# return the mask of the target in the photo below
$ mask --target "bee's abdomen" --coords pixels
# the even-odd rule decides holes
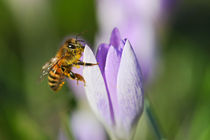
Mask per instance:
[[[53,72],[55,71],[50,71],[48,77],[48,83],[51,89],[55,91],[59,90],[63,85],[64,84],[63,80],[64,78],[61,73],[57,72],[59,71]]]

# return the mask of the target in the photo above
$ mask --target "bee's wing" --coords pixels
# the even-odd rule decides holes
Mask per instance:
[[[49,72],[52,68],[53,66],[57,64],[58,60],[57,58],[53,58],[48,62],[44,64],[46,65],[43,65],[40,76],[40,81],[41,81],[47,76]]]

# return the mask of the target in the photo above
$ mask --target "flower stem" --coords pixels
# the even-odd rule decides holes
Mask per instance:
[[[153,128],[155,134],[158,140],[166,140],[163,136],[163,135],[159,126],[155,115],[154,116],[154,112],[152,112],[149,99],[145,99],[145,110],[149,120]]]

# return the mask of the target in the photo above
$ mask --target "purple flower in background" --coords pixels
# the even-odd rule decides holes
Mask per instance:
[[[106,38],[113,28],[114,27],[118,27],[121,32],[122,36],[126,36],[129,40],[133,46],[133,48],[136,54],[138,61],[141,66],[144,79],[144,81],[149,82],[153,77],[154,73],[154,69],[157,58],[156,57],[157,37],[156,39],[157,31],[156,33],[157,28],[160,24],[164,22],[164,18],[171,1],[174,0],[97,0],[97,10],[99,25],[99,32],[96,36],[97,44],[101,42],[107,41],[107,38]]]
[[[115,139],[131,139],[135,131],[135,127],[141,114],[143,110],[143,100],[142,77],[140,68],[135,54],[130,43],[127,39],[123,40],[122,41],[119,31],[116,27],[112,32],[110,40],[110,44],[102,44],[99,46],[96,58],[93,53],[88,46],[85,47],[84,56],[83,62],[99,63],[99,66],[89,67],[84,67],[83,74],[86,81],[85,89],[87,98],[91,107],[96,115],[106,128],[111,137]]]
[[[73,134],[76,140],[105,140],[107,139],[106,134],[101,124],[100,124],[92,113],[86,110],[78,110],[80,111],[73,112],[70,123],[70,127],[72,128]]]

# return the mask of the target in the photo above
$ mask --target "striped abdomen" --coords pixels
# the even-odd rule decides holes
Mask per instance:
[[[63,85],[64,83],[64,76],[61,69],[56,66],[49,72],[48,79],[48,83],[51,89],[55,91],[59,90]]]

